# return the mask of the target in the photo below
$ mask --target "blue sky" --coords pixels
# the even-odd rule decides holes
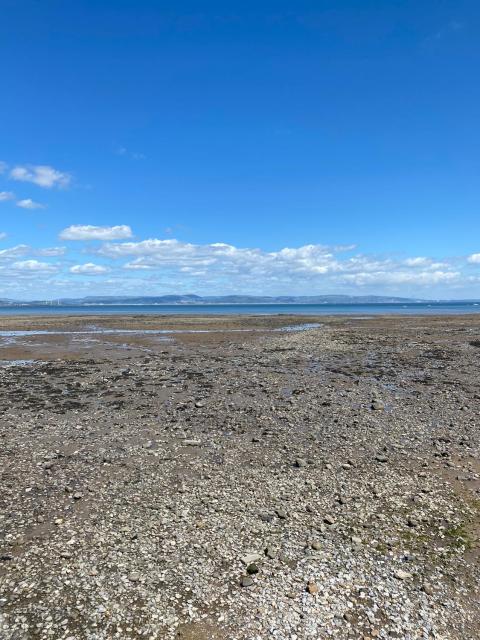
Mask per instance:
[[[138,0],[56,1],[0,0],[0,52],[2,60],[0,133],[0,297],[28,298],[94,294],[233,293],[298,294],[345,293],[378,293],[432,297],[480,297],[480,124],[480,5],[474,1],[343,1],[169,2]]]

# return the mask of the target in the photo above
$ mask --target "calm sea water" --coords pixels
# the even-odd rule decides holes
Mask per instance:
[[[140,314],[171,315],[175,314],[206,315],[232,315],[236,314],[265,315],[285,314],[294,315],[340,315],[363,316],[386,314],[405,315],[430,315],[480,313],[480,304],[476,303],[454,302],[434,302],[430,303],[384,304],[242,304],[176,305],[111,305],[71,306],[40,306],[10,307],[0,308],[0,316],[23,315],[135,315]]]

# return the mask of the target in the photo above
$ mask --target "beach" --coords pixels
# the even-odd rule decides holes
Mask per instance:
[[[252,315],[208,316],[197,315],[7,316],[0,320],[0,638],[16,640],[76,639],[297,640],[308,638],[370,639],[383,638],[474,640],[480,635],[478,534],[480,530],[479,400],[480,315],[428,316],[340,316]]]

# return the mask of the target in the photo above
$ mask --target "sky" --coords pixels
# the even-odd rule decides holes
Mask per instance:
[[[0,0],[0,298],[37,299],[91,295],[158,295],[174,293],[299,295],[344,294],[377,294],[433,298],[480,298],[480,5],[477,0],[255,0],[162,2],[149,0]]]

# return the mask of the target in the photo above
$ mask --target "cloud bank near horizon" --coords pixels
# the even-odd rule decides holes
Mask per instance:
[[[4,246],[8,238],[0,231],[0,297],[36,298],[90,295],[155,295],[192,292],[200,294],[315,295],[331,293],[400,295],[431,298],[438,297],[462,297],[461,292],[480,284],[480,252],[467,256],[441,259],[425,256],[378,256],[361,253],[354,245],[329,246],[318,244],[310,244],[298,247],[284,247],[274,251],[267,251],[257,247],[239,247],[225,243],[194,244],[175,239],[152,238],[133,240],[133,231],[129,225],[121,224],[112,226],[74,225],[59,230],[57,238],[69,246],[33,247],[23,243]]]

